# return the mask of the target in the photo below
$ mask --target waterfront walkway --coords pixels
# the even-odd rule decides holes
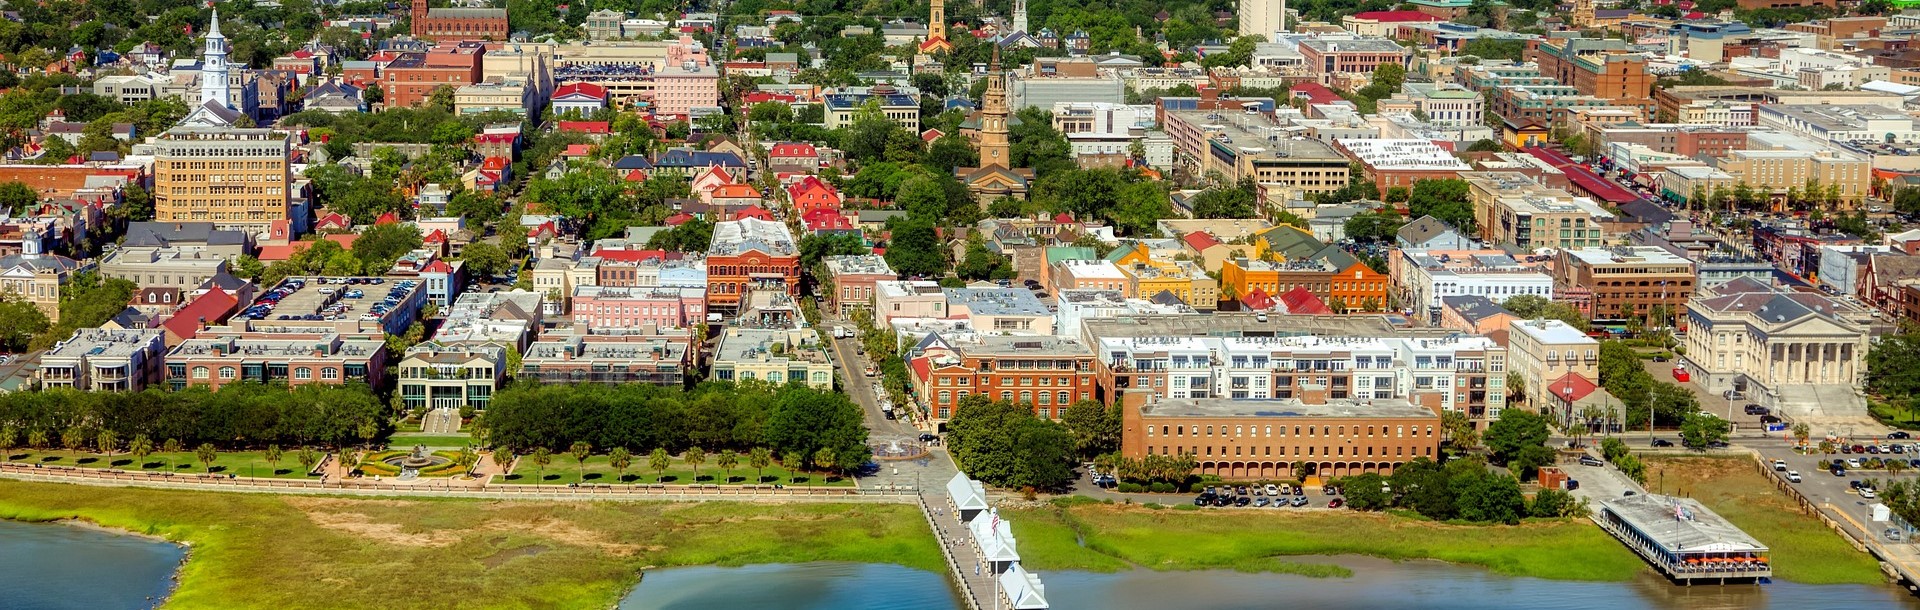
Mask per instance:
[[[980,610],[999,607],[993,602],[994,586],[992,571],[971,543],[972,535],[966,524],[960,521],[956,507],[947,494],[936,492],[921,495],[920,507],[927,518],[964,600],[969,610]]]

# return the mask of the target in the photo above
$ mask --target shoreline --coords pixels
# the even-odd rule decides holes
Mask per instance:
[[[194,546],[189,542],[172,540],[163,536],[134,531],[130,529],[104,525],[80,515],[39,521],[14,518],[5,519],[17,523],[33,525],[55,525],[111,535],[127,537],[178,547],[182,552],[181,557],[170,572],[167,580],[168,584],[164,593],[149,600],[156,608],[165,604],[180,589],[182,582],[182,574],[185,568],[194,558]]]

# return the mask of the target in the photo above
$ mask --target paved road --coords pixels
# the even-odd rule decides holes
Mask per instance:
[[[857,353],[859,342],[858,338],[832,339],[830,327],[851,324],[828,316],[823,322],[822,332],[827,335],[834,351],[834,360],[842,381],[843,391],[863,408],[871,441],[917,441],[923,430],[903,420],[887,420],[879,407],[879,400],[872,387],[879,377],[865,377],[863,370],[868,362]],[[880,467],[874,475],[861,479],[861,485],[868,488],[901,487],[911,486],[916,489],[939,489],[959,471],[943,448],[936,445],[923,458],[910,460],[891,460],[875,457]],[[896,407],[899,412],[907,407]]]

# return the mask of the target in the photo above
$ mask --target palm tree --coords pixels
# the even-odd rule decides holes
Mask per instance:
[[[790,482],[797,479],[797,474],[804,468],[805,456],[802,452],[796,450],[788,450],[782,454],[780,462],[782,466],[788,470],[790,474]]]
[[[311,473],[315,465],[320,460],[320,456],[311,446],[302,446],[295,456],[296,460],[303,466],[302,473]]]
[[[749,466],[756,469],[756,484],[764,483],[764,469],[772,463],[772,456],[771,451],[764,447],[756,447],[748,452],[748,462]]]
[[[649,466],[657,472],[656,482],[661,482],[664,478],[664,471],[671,465],[671,457],[665,448],[656,448],[649,455]]]
[[[1900,459],[1888,459],[1884,461],[1883,466],[1889,477],[1895,477],[1903,471],[1908,468],[1908,464]]]
[[[116,434],[109,430],[102,430],[97,436],[95,441],[98,449],[108,458],[110,464],[112,455],[118,448],[118,438]]]
[[[706,455],[703,449],[696,446],[688,448],[683,454],[682,460],[692,467],[695,483],[700,480],[698,469],[706,460]]]
[[[162,445],[161,452],[168,454],[165,464],[169,472],[173,471],[174,467],[171,462],[171,457],[184,451],[184,446],[179,440],[170,438],[165,441]]]
[[[1792,428],[1792,434],[1801,445],[1805,445],[1810,436],[1810,426],[1803,422],[1798,422]]]
[[[619,478],[618,482],[626,482],[624,474],[625,470],[631,466],[633,457],[629,451],[623,447],[615,447],[609,454],[609,464],[617,470]]]
[[[814,454],[814,461],[815,465],[830,474],[835,474],[836,460],[836,454],[834,449],[823,447]]]
[[[269,463],[272,474],[278,474],[277,463],[285,455],[280,446],[274,444],[268,446],[263,455],[263,459]]]
[[[36,428],[29,431],[27,435],[27,445],[36,451],[45,449],[49,444],[49,435],[44,429]]]
[[[579,465],[581,473],[581,480],[585,482],[584,461],[592,455],[591,450],[591,444],[585,441],[577,441],[569,447],[569,453],[575,458]]]
[[[0,426],[0,461],[7,461],[11,456],[11,450],[15,449],[15,444],[19,437],[19,431],[14,425],[10,425]]]
[[[146,434],[137,434],[130,442],[128,447],[128,451],[135,456],[137,465],[143,470],[145,469],[145,460],[155,449],[153,442]]]
[[[360,464],[361,458],[360,454],[356,451],[350,450],[342,450],[339,455],[339,461],[343,469],[343,476],[341,480],[342,486],[344,486],[346,478],[350,477]]]
[[[360,422],[357,428],[357,436],[366,444],[370,446],[371,441],[379,434],[379,425],[373,421],[369,420]]]
[[[70,451],[78,451],[84,447],[88,436],[85,429],[76,425],[68,428],[61,433],[61,443],[64,448]]]
[[[717,460],[717,465],[727,471],[726,483],[732,483],[731,470],[738,466],[739,462],[739,456],[736,451],[730,449],[721,451]]]
[[[537,480],[544,480],[544,467],[552,462],[552,455],[551,451],[544,447],[536,447],[531,454],[531,458],[537,466]]]
[[[212,464],[218,458],[217,449],[210,443],[204,443],[195,449],[196,458],[203,463],[207,472],[210,473]]]

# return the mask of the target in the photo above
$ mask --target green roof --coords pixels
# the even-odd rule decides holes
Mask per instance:
[[[1059,246],[1047,248],[1045,252],[1046,264],[1052,264],[1064,260],[1099,260],[1101,257],[1095,249],[1090,247]]]
[[[1289,226],[1278,226],[1263,234],[1269,245],[1271,251],[1288,260],[1308,259],[1327,245],[1305,232]]]

